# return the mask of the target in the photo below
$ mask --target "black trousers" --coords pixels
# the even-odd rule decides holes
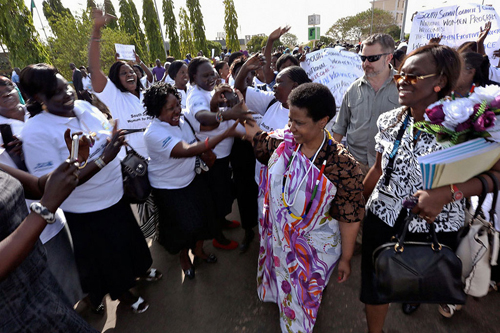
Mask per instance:
[[[258,213],[258,205],[257,201],[258,191],[258,186],[254,180],[256,159],[254,153],[253,148],[250,142],[235,138],[230,156],[230,160],[233,172],[233,180],[235,188],[235,193],[241,218],[242,228],[247,230],[251,229],[257,225]]]

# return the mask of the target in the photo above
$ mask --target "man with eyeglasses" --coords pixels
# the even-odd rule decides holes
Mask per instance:
[[[349,87],[344,96],[338,117],[333,129],[335,140],[339,142],[345,135],[348,149],[360,164],[362,170],[365,175],[375,162],[376,155],[374,138],[378,131],[376,123],[379,116],[383,113],[398,107],[398,92],[392,76],[396,73],[390,64],[392,59],[395,46],[394,40],[390,35],[377,33],[372,35],[362,42],[360,56],[365,76],[359,78]]]

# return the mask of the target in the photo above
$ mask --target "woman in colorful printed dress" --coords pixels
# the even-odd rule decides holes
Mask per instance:
[[[312,332],[324,290],[334,268],[338,264],[338,282],[345,282],[351,273],[350,263],[360,222],[364,215],[362,176],[359,166],[344,146],[334,141],[325,126],[335,114],[335,101],[329,89],[322,85],[314,83],[306,83],[293,90],[289,97],[289,129],[276,131],[270,134],[262,131],[254,124],[246,124],[247,136],[252,139],[257,159],[268,166],[263,215],[261,222],[260,248],[258,270],[258,293],[261,300],[279,304],[282,332]]]

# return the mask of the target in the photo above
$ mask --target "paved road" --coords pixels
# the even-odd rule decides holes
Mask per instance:
[[[201,263],[196,268],[196,276],[194,280],[184,279],[177,256],[171,256],[157,242],[150,245],[155,267],[164,273],[163,279],[153,283],[141,283],[136,290],[150,303],[150,308],[144,314],[133,314],[127,307],[107,298],[107,314],[101,316],[91,313],[85,304],[80,304],[77,309],[91,325],[102,332],[111,333],[185,333],[198,332],[219,333],[228,332],[269,333],[280,332],[278,308],[276,304],[259,302],[256,292],[256,278],[258,250],[258,243],[256,239],[247,253],[241,254],[237,251],[224,251],[214,249],[209,241],[205,243],[205,251],[216,253],[219,259],[216,264]],[[440,316],[435,305],[422,305],[418,311],[410,316],[403,315],[400,304],[393,304],[390,308],[385,327],[385,333],[437,333],[460,332],[489,333],[500,332],[500,293],[492,293],[479,300],[469,299],[463,310],[456,313],[452,319],[446,319]],[[340,286],[333,278],[324,294],[314,333],[335,332],[339,333],[356,332],[366,332],[366,323],[362,305],[358,299],[360,284],[360,256],[355,256],[352,263],[353,273],[348,281]],[[226,233],[232,239],[241,240],[244,233],[240,228]]]

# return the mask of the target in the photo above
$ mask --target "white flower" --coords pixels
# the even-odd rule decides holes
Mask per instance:
[[[445,120],[442,125],[451,130],[455,130],[456,126],[466,121],[472,115],[474,111],[474,107],[475,103],[471,100],[467,98],[461,98],[456,100],[445,101],[443,104],[443,111],[445,115]]]
[[[496,120],[495,124],[492,128],[488,128],[487,132],[492,136],[489,138],[497,142],[500,142],[500,116],[496,116]]]
[[[497,96],[500,95],[500,87],[496,85],[488,85],[484,87],[476,87],[473,93],[469,96],[469,100],[473,101],[474,104],[479,104],[485,101],[489,103],[490,102]]]

